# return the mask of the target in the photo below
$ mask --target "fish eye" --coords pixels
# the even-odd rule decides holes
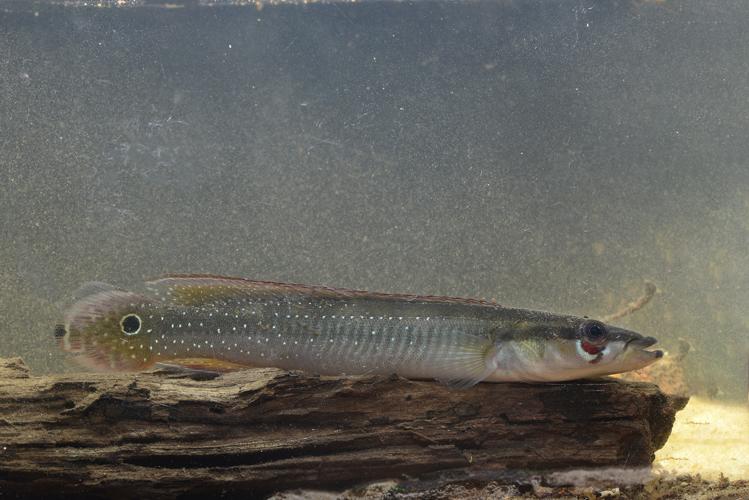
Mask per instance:
[[[141,327],[141,319],[135,314],[127,314],[121,319],[120,324],[121,329],[124,334],[129,335],[135,335],[140,331]]]
[[[596,344],[602,343],[606,340],[607,334],[606,326],[602,323],[597,321],[589,320],[581,324],[580,330],[584,339],[591,343]]]

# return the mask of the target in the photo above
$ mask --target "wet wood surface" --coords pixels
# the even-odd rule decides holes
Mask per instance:
[[[686,405],[686,398],[664,395],[655,385],[609,379],[553,384],[481,384],[468,390],[454,390],[432,381],[408,381],[397,377],[325,378],[273,369],[245,370],[207,379],[164,373],[120,374],[70,374],[33,377],[20,359],[0,359],[0,490],[3,494],[132,497],[135,490],[143,498],[213,495],[221,491],[225,497],[261,497],[272,492],[294,488],[339,489],[373,480],[427,477],[459,471],[467,474],[514,470],[558,470],[576,467],[648,466],[669,435],[676,411]]]

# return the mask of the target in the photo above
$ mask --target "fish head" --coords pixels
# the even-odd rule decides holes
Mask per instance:
[[[494,363],[498,371],[495,377],[499,380],[548,381],[563,381],[615,374],[643,368],[663,357],[663,351],[647,349],[657,342],[653,337],[647,337],[635,332],[603,323],[592,319],[571,317],[545,317],[540,321],[526,322],[524,327],[508,338],[507,346],[495,350],[496,356]]]
[[[573,320],[570,327],[560,340],[565,345],[561,348],[565,353],[572,372],[581,375],[573,378],[607,375],[641,369],[655,362],[663,356],[663,351],[657,350],[647,350],[657,342],[656,338],[644,336],[636,332],[624,329],[595,320],[584,318]]]
[[[100,288],[76,300],[65,312],[63,323],[56,325],[54,335],[60,347],[65,351],[73,355],[74,359],[84,367],[98,371],[139,371],[151,366],[154,362],[148,337],[151,333],[144,325],[145,314],[151,304],[151,300],[139,294],[112,288]]]
[[[592,320],[586,319],[580,322],[576,330],[575,349],[581,361],[598,367],[602,370],[599,374],[621,373],[642,368],[654,363],[663,357],[663,351],[657,350],[651,351],[647,349],[658,342],[654,337],[646,337],[636,332]]]

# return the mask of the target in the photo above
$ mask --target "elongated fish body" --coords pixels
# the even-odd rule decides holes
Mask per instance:
[[[482,381],[558,381],[625,371],[650,364],[663,354],[658,351],[645,351],[655,340],[589,319],[511,308],[480,300],[379,293],[201,275],[169,276],[147,283],[149,293],[137,294],[100,284],[91,288],[66,312],[65,323],[55,331],[65,349],[78,355],[84,365],[103,370],[140,370],[171,359],[204,358],[248,366],[270,366],[327,375],[350,374],[396,374],[413,379],[439,379],[463,387]]]

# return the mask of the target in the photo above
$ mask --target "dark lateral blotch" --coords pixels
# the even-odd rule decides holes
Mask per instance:
[[[56,324],[54,330],[54,334],[55,338],[59,339],[65,336],[66,332],[64,325],[60,324]]]

